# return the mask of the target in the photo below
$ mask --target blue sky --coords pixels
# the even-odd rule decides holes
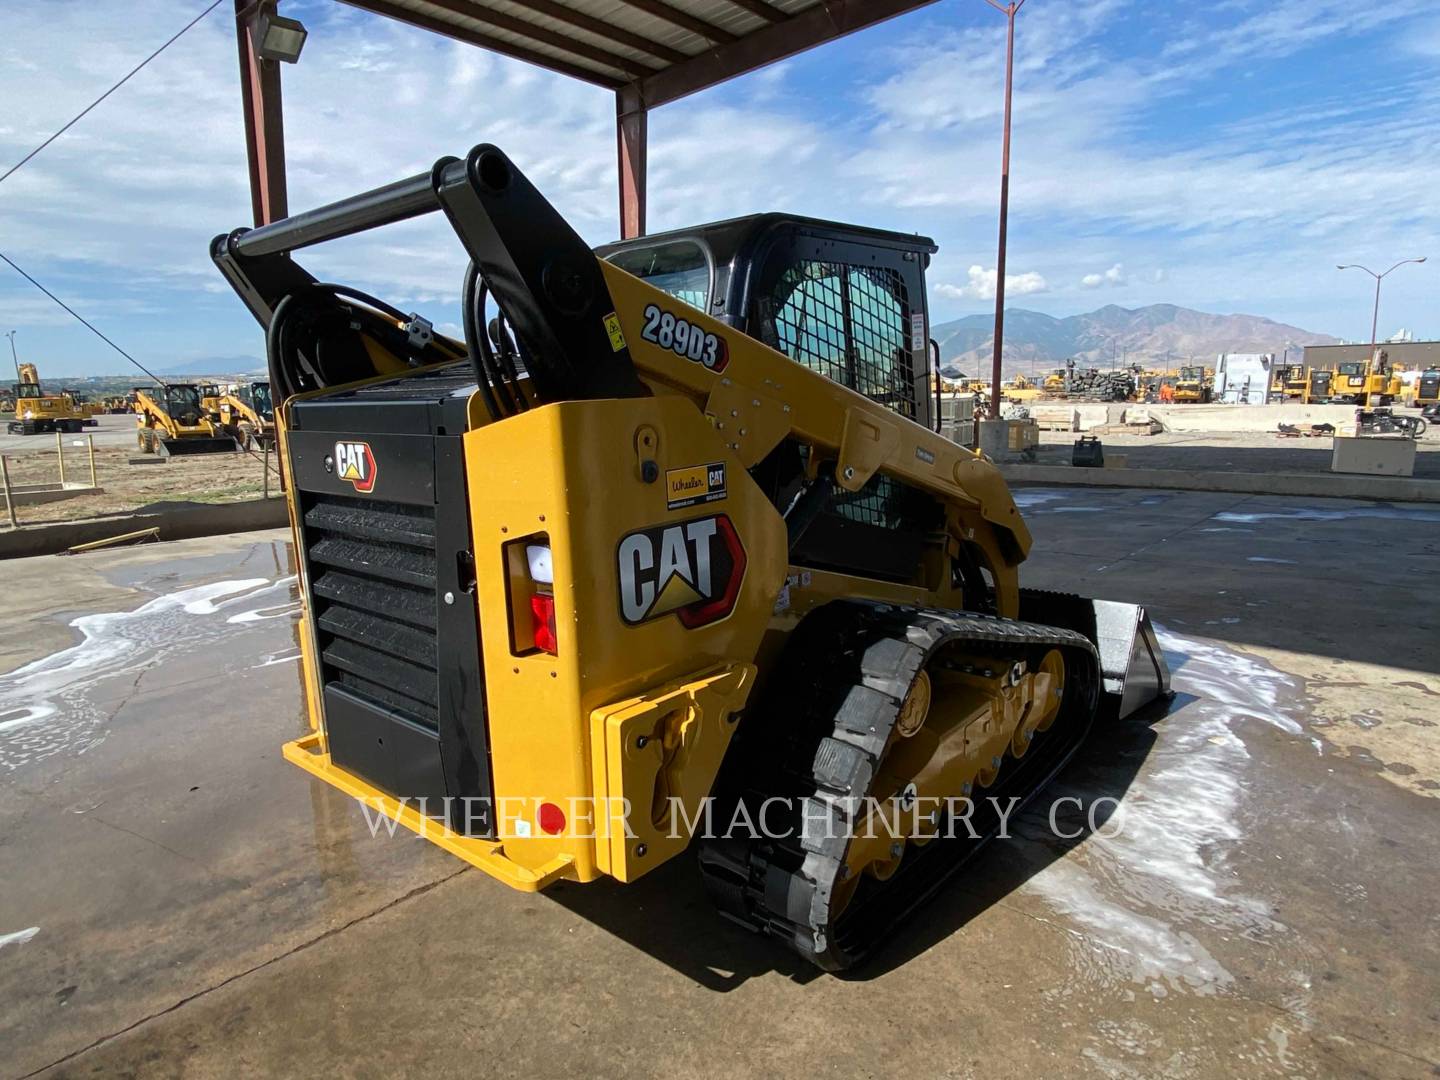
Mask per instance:
[[[1217,2],[1029,0],[1019,19],[1008,289],[1012,304],[1066,316],[1113,302],[1130,308],[1156,302],[1268,317],[1356,340],[1369,334],[1371,282],[1337,261],[1376,266],[1424,253],[1431,263],[1399,270],[1386,281],[1380,331],[1440,335],[1440,12],[1433,0]],[[653,113],[651,124],[651,227],[658,230],[758,210],[783,209],[930,234],[941,244],[928,285],[934,322],[992,308],[1004,18],[981,0],[943,2]],[[0,188],[0,247],[144,362],[162,368],[214,358],[262,356],[261,333],[207,261],[208,238],[248,221],[249,206],[232,27],[223,6]],[[425,169],[438,157],[486,140],[503,145],[590,241],[616,234],[611,94],[324,0],[282,4],[312,31],[301,64],[284,70],[291,206],[300,209]],[[101,5],[75,0],[9,0],[0,17],[0,163],[14,162],[205,6],[202,0],[147,0]],[[305,260],[314,271],[364,287],[442,324],[454,322],[463,259],[444,223],[431,219],[331,245]],[[0,263],[0,326],[47,375],[123,372],[126,363]]]

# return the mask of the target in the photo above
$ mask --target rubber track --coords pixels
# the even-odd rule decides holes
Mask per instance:
[[[1075,631],[974,613],[843,600],[811,614],[799,631],[780,663],[792,677],[758,711],[771,717],[767,769],[750,753],[750,780],[742,800],[755,806],[771,795],[788,796],[800,806],[791,839],[726,838],[702,841],[698,857],[708,890],[723,913],[752,929],[778,937],[806,959],[830,971],[853,965],[966,862],[999,829],[1000,819],[976,823],[981,838],[946,837],[908,848],[896,874],[886,882],[865,881],[836,926],[829,907],[847,849],[849,816],[868,794],[902,703],[917,673],[938,650],[958,647],[962,652],[991,654],[1002,664],[1039,648],[1061,648],[1066,662],[1065,693],[1057,719],[1017,759],[1007,755],[994,784],[975,793],[977,807],[990,795],[1005,805],[1012,794],[1027,802],[1065,765],[1084,739],[1096,712],[1101,679],[1095,644]],[[774,735],[787,728],[797,736],[787,741]]]

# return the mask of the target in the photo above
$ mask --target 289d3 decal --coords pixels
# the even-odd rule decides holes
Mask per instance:
[[[681,357],[698,363],[715,372],[723,371],[728,363],[728,349],[724,339],[655,304],[648,304],[644,310],[644,324],[641,335],[644,339],[674,352]]]

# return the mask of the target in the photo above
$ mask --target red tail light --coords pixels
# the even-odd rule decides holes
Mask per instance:
[[[554,594],[536,593],[530,599],[530,606],[533,619],[533,641],[536,648],[552,655],[557,655],[556,616]]]

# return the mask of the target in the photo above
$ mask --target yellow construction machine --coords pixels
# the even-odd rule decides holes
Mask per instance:
[[[1412,391],[1409,403],[1413,406],[1422,408],[1440,403],[1440,368],[1430,367],[1418,373],[1412,385]]]
[[[218,423],[225,433],[231,436],[243,451],[274,444],[274,414],[269,381],[254,381],[237,387],[223,388],[218,399]]]
[[[137,443],[141,451],[166,457],[189,454],[228,451],[234,452],[238,448],[235,440],[204,412],[199,388],[194,384],[170,383],[159,387],[136,387],[133,393],[137,424]]]
[[[81,419],[83,426],[96,426],[99,422],[94,418],[100,410],[96,403],[92,402],[86,393],[68,388],[62,388],[61,393],[70,399],[73,410]]]
[[[10,434],[29,435],[54,431],[77,432],[82,429],[85,419],[72,398],[64,392],[49,395],[42,390],[36,365],[22,362],[18,368],[20,381],[14,385],[14,416],[7,426]]]
[[[1035,400],[1044,396],[1045,392],[1044,388],[1022,374],[1018,374],[1002,384],[1002,400],[1014,402],[1026,402]]]
[[[1302,363],[1276,365],[1271,372],[1271,381],[1267,396],[1268,402],[1305,402],[1310,384],[1305,367]]]
[[[211,256],[265,330],[305,609],[299,637],[312,733],[284,747],[287,759],[518,890],[611,877],[629,883],[690,848],[721,911],[829,969],[846,967],[943,885],[1074,753],[1097,718],[1126,715],[1168,693],[1168,673],[1143,609],[1020,587],[1031,535],[997,468],[934,431],[924,274],[935,244],[919,236],[767,213],[590,249],[500,150],[485,144],[417,176],[277,222],[215,238]],[[296,249],[441,210],[471,259],[462,288],[463,342],[434,333],[430,321],[304,271]]]
[[[1329,400],[1342,403],[1352,403],[1368,408],[1392,404],[1402,393],[1402,383],[1398,374],[1391,369],[1387,352],[1377,349],[1369,361],[1343,362],[1337,364],[1330,380]]]
[[[220,415],[220,400],[225,391],[220,385],[212,383],[204,383],[196,385],[200,399],[201,409],[205,417],[213,422],[218,422]]]
[[[1181,366],[1174,384],[1174,393],[1173,400],[1177,403],[1209,403],[1213,396],[1213,383],[1210,372],[1202,366]]]

